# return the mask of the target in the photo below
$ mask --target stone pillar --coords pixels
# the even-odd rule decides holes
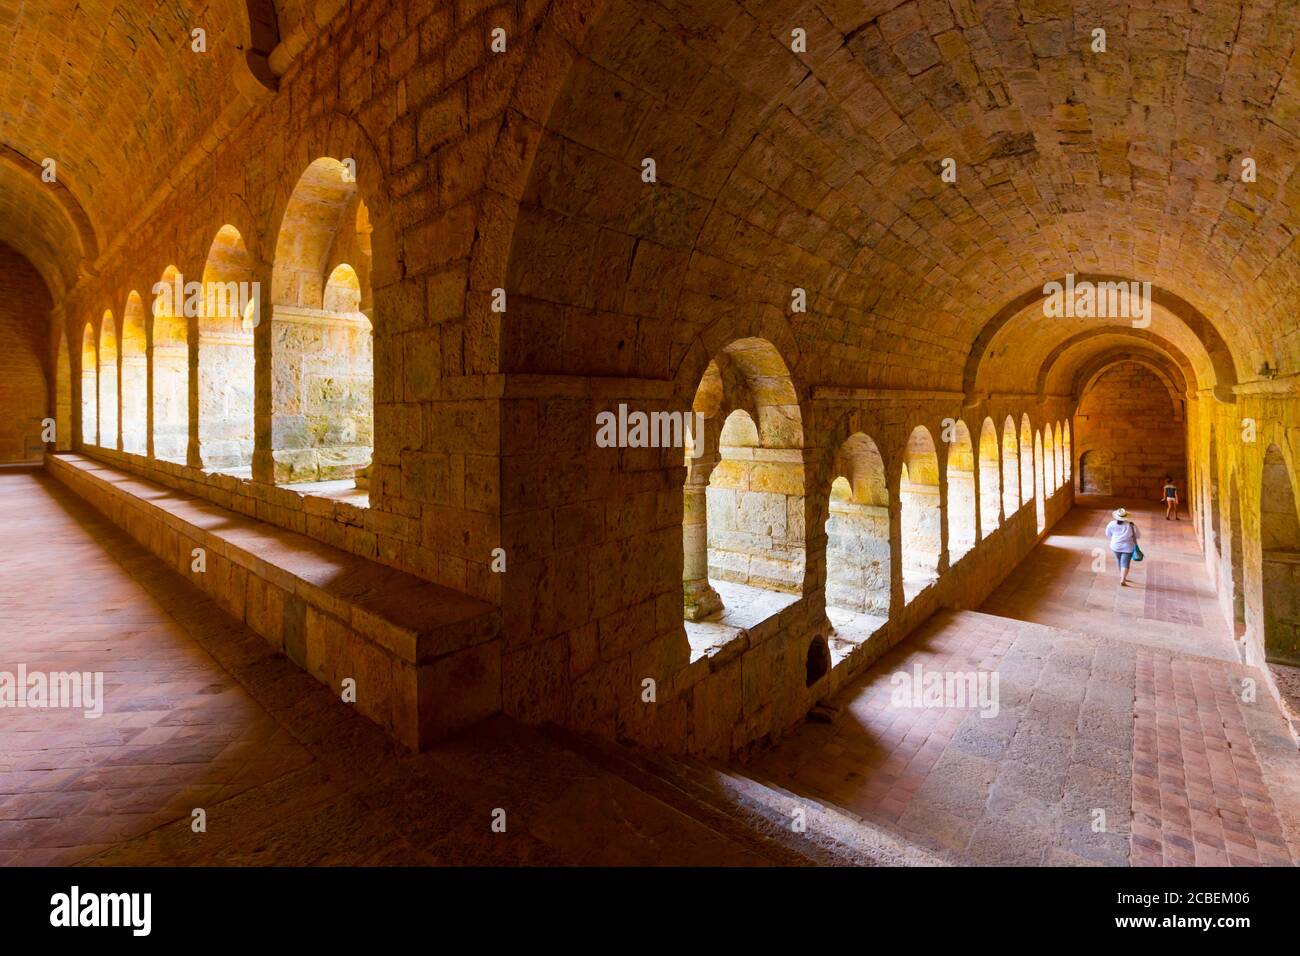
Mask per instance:
[[[717,457],[692,461],[688,466],[688,473],[684,488],[683,535],[683,593],[685,619],[696,622],[722,609],[722,600],[708,581],[708,552],[707,489],[711,472],[718,462]]]
[[[200,321],[198,315],[187,314],[193,310],[186,307],[182,312],[185,316],[187,332],[187,398],[188,432],[186,447],[186,466],[193,468],[202,468],[202,461],[200,449],[200,367],[199,359],[200,345]]]
[[[271,294],[273,270],[270,263],[259,262],[254,265],[254,276],[258,286],[257,304],[253,330],[254,371],[254,442],[251,465],[252,481],[268,484],[274,484],[272,395],[274,386],[272,336],[274,313]]]

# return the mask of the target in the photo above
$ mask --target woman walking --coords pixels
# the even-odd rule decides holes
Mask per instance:
[[[1166,507],[1166,520],[1178,520],[1178,514],[1179,500],[1177,487],[1172,476],[1166,476],[1163,488],[1163,496],[1162,500]]]
[[[1109,538],[1110,548],[1115,555],[1120,575],[1120,586],[1126,586],[1131,563],[1135,552],[1138,548],[1138,530],[1131,520],[1129,513],[1122,507],[1112,512],[1113,519],[1106,527],[1105,532]]]

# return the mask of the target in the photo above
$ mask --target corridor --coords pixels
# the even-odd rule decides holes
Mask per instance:
[[[0,555],[0,674],[97,670],[104,674],[103,716],[87,719],[79,709],[0,710],[0,867],[59,865],[276,865],[621,864],[718,865],[762,863],[762,858],[515,722],[496,717],[422,755],[406,754],[384,733],[38,468],[0,468],[0,525],[6,532]],[[493,811],[506,810],[507,832],[492,832]],[[196,830],[194,811],[204,810],[206,830]]]
[[[834,722],[803,726],[749,771],[758,779],[860,816],[961,863],[1029,865],[1290,865],[1300,858],[1300,753],[1259,671],[1242,665],[1205,573],[1190,520],[1168,521],[1153,507],[1123,501],[1136,516],[1146,560],[1136,565],[1128,587],[1121,588],[1102,531],[1119,500],[1084,496],[978,611],[941,611],[837,697]],[[893,696],[895,674],[912,675],[919,666],[923,673],[997,673],[999,708],[910,707]]]
[[[498,717],[417,757],[403,753],[384,735],[38,469],[0,469],[0,521],[10,532],[0,563],[0,671],[104,671],[104,716],[87,720],[79,711],[8,711],[0,734],[0,864],[593,863],[747,864],[775,862],[751,846],[549,737]],[[833,724],[807,724],[741,774],[861,817],[925,859],[967,863],[1288,865],[1300,850],[1300,758],[1271,697],[1241,702],[1242,681],[1259,675],[1239,663],[1200,566],[1189,522],[1170,524],[1147,512],[1139,518],[1148,556],[1122,593],[1111,570],[1093,573],[1093,549],[1111,503],[1085,498],[979,611],[942,611],[841,695]],[[925,670],[997,672],[1000,712],[988,719],[971,710],[898,708],[890,704],[890,675]],[[491,814],[502,806],[511,814],[509,836],[491,834]],[[194,829],[194,809],[205,810],[206,831]]]

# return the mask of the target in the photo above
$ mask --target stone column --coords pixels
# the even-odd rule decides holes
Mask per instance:
[[[683,590],[685,619],[695,622],[722,609],[723,605],[720,597],[708,582],[707,488],[711,472],[719,460],[715,457],[690,461],[684,490],[683,537]]]
[[[274,484],[272,392],[274,385],[272,337],[274,314],[271,297],[273,268],[271,264],[258,261],[253,269],[258,292],[256,312],[253,318],[254,389],[254,442],[251,465],[252,481],[268,484]]]

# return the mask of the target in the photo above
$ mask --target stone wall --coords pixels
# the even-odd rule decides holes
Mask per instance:
[[[55,412],[50,406],[52,393],[47,386],[47,369],[52,372],[53,363],[47,364],[47,330],[52,304],[50,294],[41,276],[26,259],[8,246],[0,243],[0,274],[5,275],[4,294],[0,299],[0,456],[0,463],[39,460],[43,453],[42,420]]]
[[[1207,567],[1217,588],[1224,617],[1233,622],[1242,657],[1249,665],[1262,666],[1267,660],[1291,658],[1298,614],[1295,548],[1300,520],[1295,511],[1297,467],[1300,454],[1300,435],[1286,423],[1300,421],[1300,403],[1285,393],[1285,385],[1263,383],[1239,389],[1235,402],[1225,402],[1203,391],[1189,404],[1188,445],[1197,463],[1196,476],[1199,486],[1192,495]]]
[[[1149,367],[1135,362],[1123,362],[1104,372],[1081,400],[1075,416],[1077,486],[1081,492],[1151,500],[1160,498],[1165,476],[1172,475],[1180,490],[1180,496],[1185,504],[1189,501],[1182,395],[1172,399],[1168,387]]]

